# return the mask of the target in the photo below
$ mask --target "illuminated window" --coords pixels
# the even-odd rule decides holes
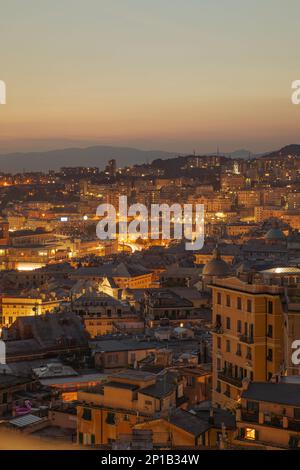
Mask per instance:
[[[246,428],[245,431],[245,439],[251,440],[255,440],[256,438],[256,433],[255,429],[251,428]]]

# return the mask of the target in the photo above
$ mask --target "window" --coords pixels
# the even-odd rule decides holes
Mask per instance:
[[[231,306],[231,299],[229,295],[226,295],[226,306],[229,307]]]
[[[273,314],[273,303],[272,301],[268,301],[267,306],[267,311],[269,314]]]
[[[273,362],[273,350],[270,348],[268,349],[267,360],[271,362],[272,360]]]
[[[253,300],[249,299],[247,301],[247,312],[250,312],[251,314],[252,310],[252,301]]]
[[[217,304],[220,305],[221,305],[221,294],[219,291],[217,294]]]
[[[93,434],[91,434],[91,445],[94,445],[95,443],[95,435]]]
[[[221,369],[221,362],[220,358],[217,358],[217,370],[220,371]]]
[[[237,349],[236,354],[237,356],[241,356],[242,354],[241,350],[241,346],[239,342],[237,345]]]
[[[92,415],[91,409],[87,408],[84,408],[83,410],[82,419],[86,420],[91,421]]]
[[[80,431],[78,436],[79,442],[79,444],[83,444],[83,433],[81,432]]]
[[[196,382],[195,377],[189,376],[187,376],[187,386],[194,387]]]
[[[241,320],[238,320],[237,323],[237,332],[240,333],[242,332],[242,324]]]
[[[254,401],[247,401],[247,412],[252,413],[258,413],[259,411],[259,403]]]
[[[267,381],[271,381],[273,376],[272,372],[269,372],[268,374]]]
[[[251,360],[252,358],[252,352],[250,347],[247,347],[247,350],[246,359]]]
[[[257,440],[258,436],[257,435],[257,431],[253,428],[245,428],[245,439],[250,440]]]
[[[111,412],[109,412],[107,413],[106,422],[107,424],[114,425],[116,424],[115,419],[115,414]]]
[[[274,337],[273,336],[273,327],[272,325],[268,325],[267,332],[267,336],[270,338]]]
[[[220,349],[221,349],[221,339],[218,335],[217,340],[217,348]]]
[[[227,317],[226,320],[226,328],[229,329],[231,328],[231,321],[230,317]]]
[[[299,419],[300,421],[300,408],[294,408],[294,417],[295,419]]]
[[[237,297],[237,309],[240,310],[242,309],[242,301],[241,297]]]
[[[231,350],[231,345],[229,340],[226,340],[226,352],[230,352]]]
[[[221,393],[221,382],[219,381],[217,381],[216,391],[219,393]]]

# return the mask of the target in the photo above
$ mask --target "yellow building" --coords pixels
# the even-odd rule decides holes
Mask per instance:
[[[74,312],[80,316],[84,322],[85,328],[92,338],[99,336],[122,331],[142,332],[144,328],[144,324],[132,310],[127,302],[122,302],[102,292],[98,292],[92,293],[88,292],[75,300],[72,307]]]
[[[204,447],[213,448],[225,448],[227,444],[231,442],[236,434],[235,417],[230,413],[216,409],[204,409],[200,411],[191,413],[180,408],[166,418],[162,418],[150,420],[136,425],[134,429],[146,429],[152,431],[153,447],[157,449],[170,449],[183,448],[192,449]]]
[[[109,280],[116,288],[123,289],[129,288],[134,289],[148,288],[152,287],[153,279],[153,272],[140,265],[132,264],[132,265],[122,262],[116,265],[111,264],[95,267],[82,267],[77,270],[70,277],[77,280],[89,280],[98,282],[102,284],[104,279]],[[111,294],[109,291],[111,287],[107,285],[107,293]]]
[[[157,380],[155,375],[145,372],[132,370],[128,370],[114,375],[109,378],[109,382],[100,387],[86,391],[78,392],[78,400],[80,404],[77,408],[77,427],[78,443],[85,445],[109,445],[118,439],[121,434],[130,434],[134,426],[138,423],[152,418],[156,415],[167,415],[170,409],[176,407],[176,386],[165,381],[161,382]]]
[[[10,326],[17,318],[21,317],[37,315],[41,315],[47,313],[53,312],[60,304],[60,300],[51,298],[47,299],[16,296],[13,297],[3,296],[0,302],[0,326]]]
[[[237,442],[245,445],[259,447],[263,449],[270,450],[296,448],[300,448],[300,386],[299,379],[294,382],[288,382],[284,381],[279,383],[251,383],[241,396],[241,405],[236,414],[238,433],[238,438]]]
[[[213,390],[212,395],[213,403],[225,408],[235,409],[240,399],[243,382],[248,381],[268,381],[281,370],[284,359],[283,328],[283,317],[281,296],[283,289],[278,286],[259,284],[249,284],[236,278],[229,278],[225,279],[215,279],[212,288],[213,316]]]

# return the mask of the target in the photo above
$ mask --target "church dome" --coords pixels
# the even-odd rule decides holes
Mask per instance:
[[[220,253],[218,249],[216,247],[213,254],[213,258],[204,266],[202,274],[206,276],[218,276],[216,277],[227,276],[229,273],[229,267],[226,262],[221,259]]]

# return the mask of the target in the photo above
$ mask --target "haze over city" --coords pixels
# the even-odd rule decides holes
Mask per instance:
[[[7,105],[0,107],[0,152],[41,150],[75,146],[85,146],[98,144],[115,145],[189,153],[195,148],[198,153],[214,152],[218,145],[223,152],[245,147],[253,152],[268,151],[298,140],[300,116],[300,107],[291,105],[291,82],[299,77],[298,47],[300,3],[296,0],[290,0],[284,4],[279,0],[254,0],[250,2],[231,0],[217,1],[191,0],[187,2],[154,0],[150,2],[137,0],[116,0],[112,2],[91,0],[87,2],[66,0],[62,2],[29,0],[25,2],[10,0],[1,8],[0,29],[1,61],[1,79],[7,83]]]

